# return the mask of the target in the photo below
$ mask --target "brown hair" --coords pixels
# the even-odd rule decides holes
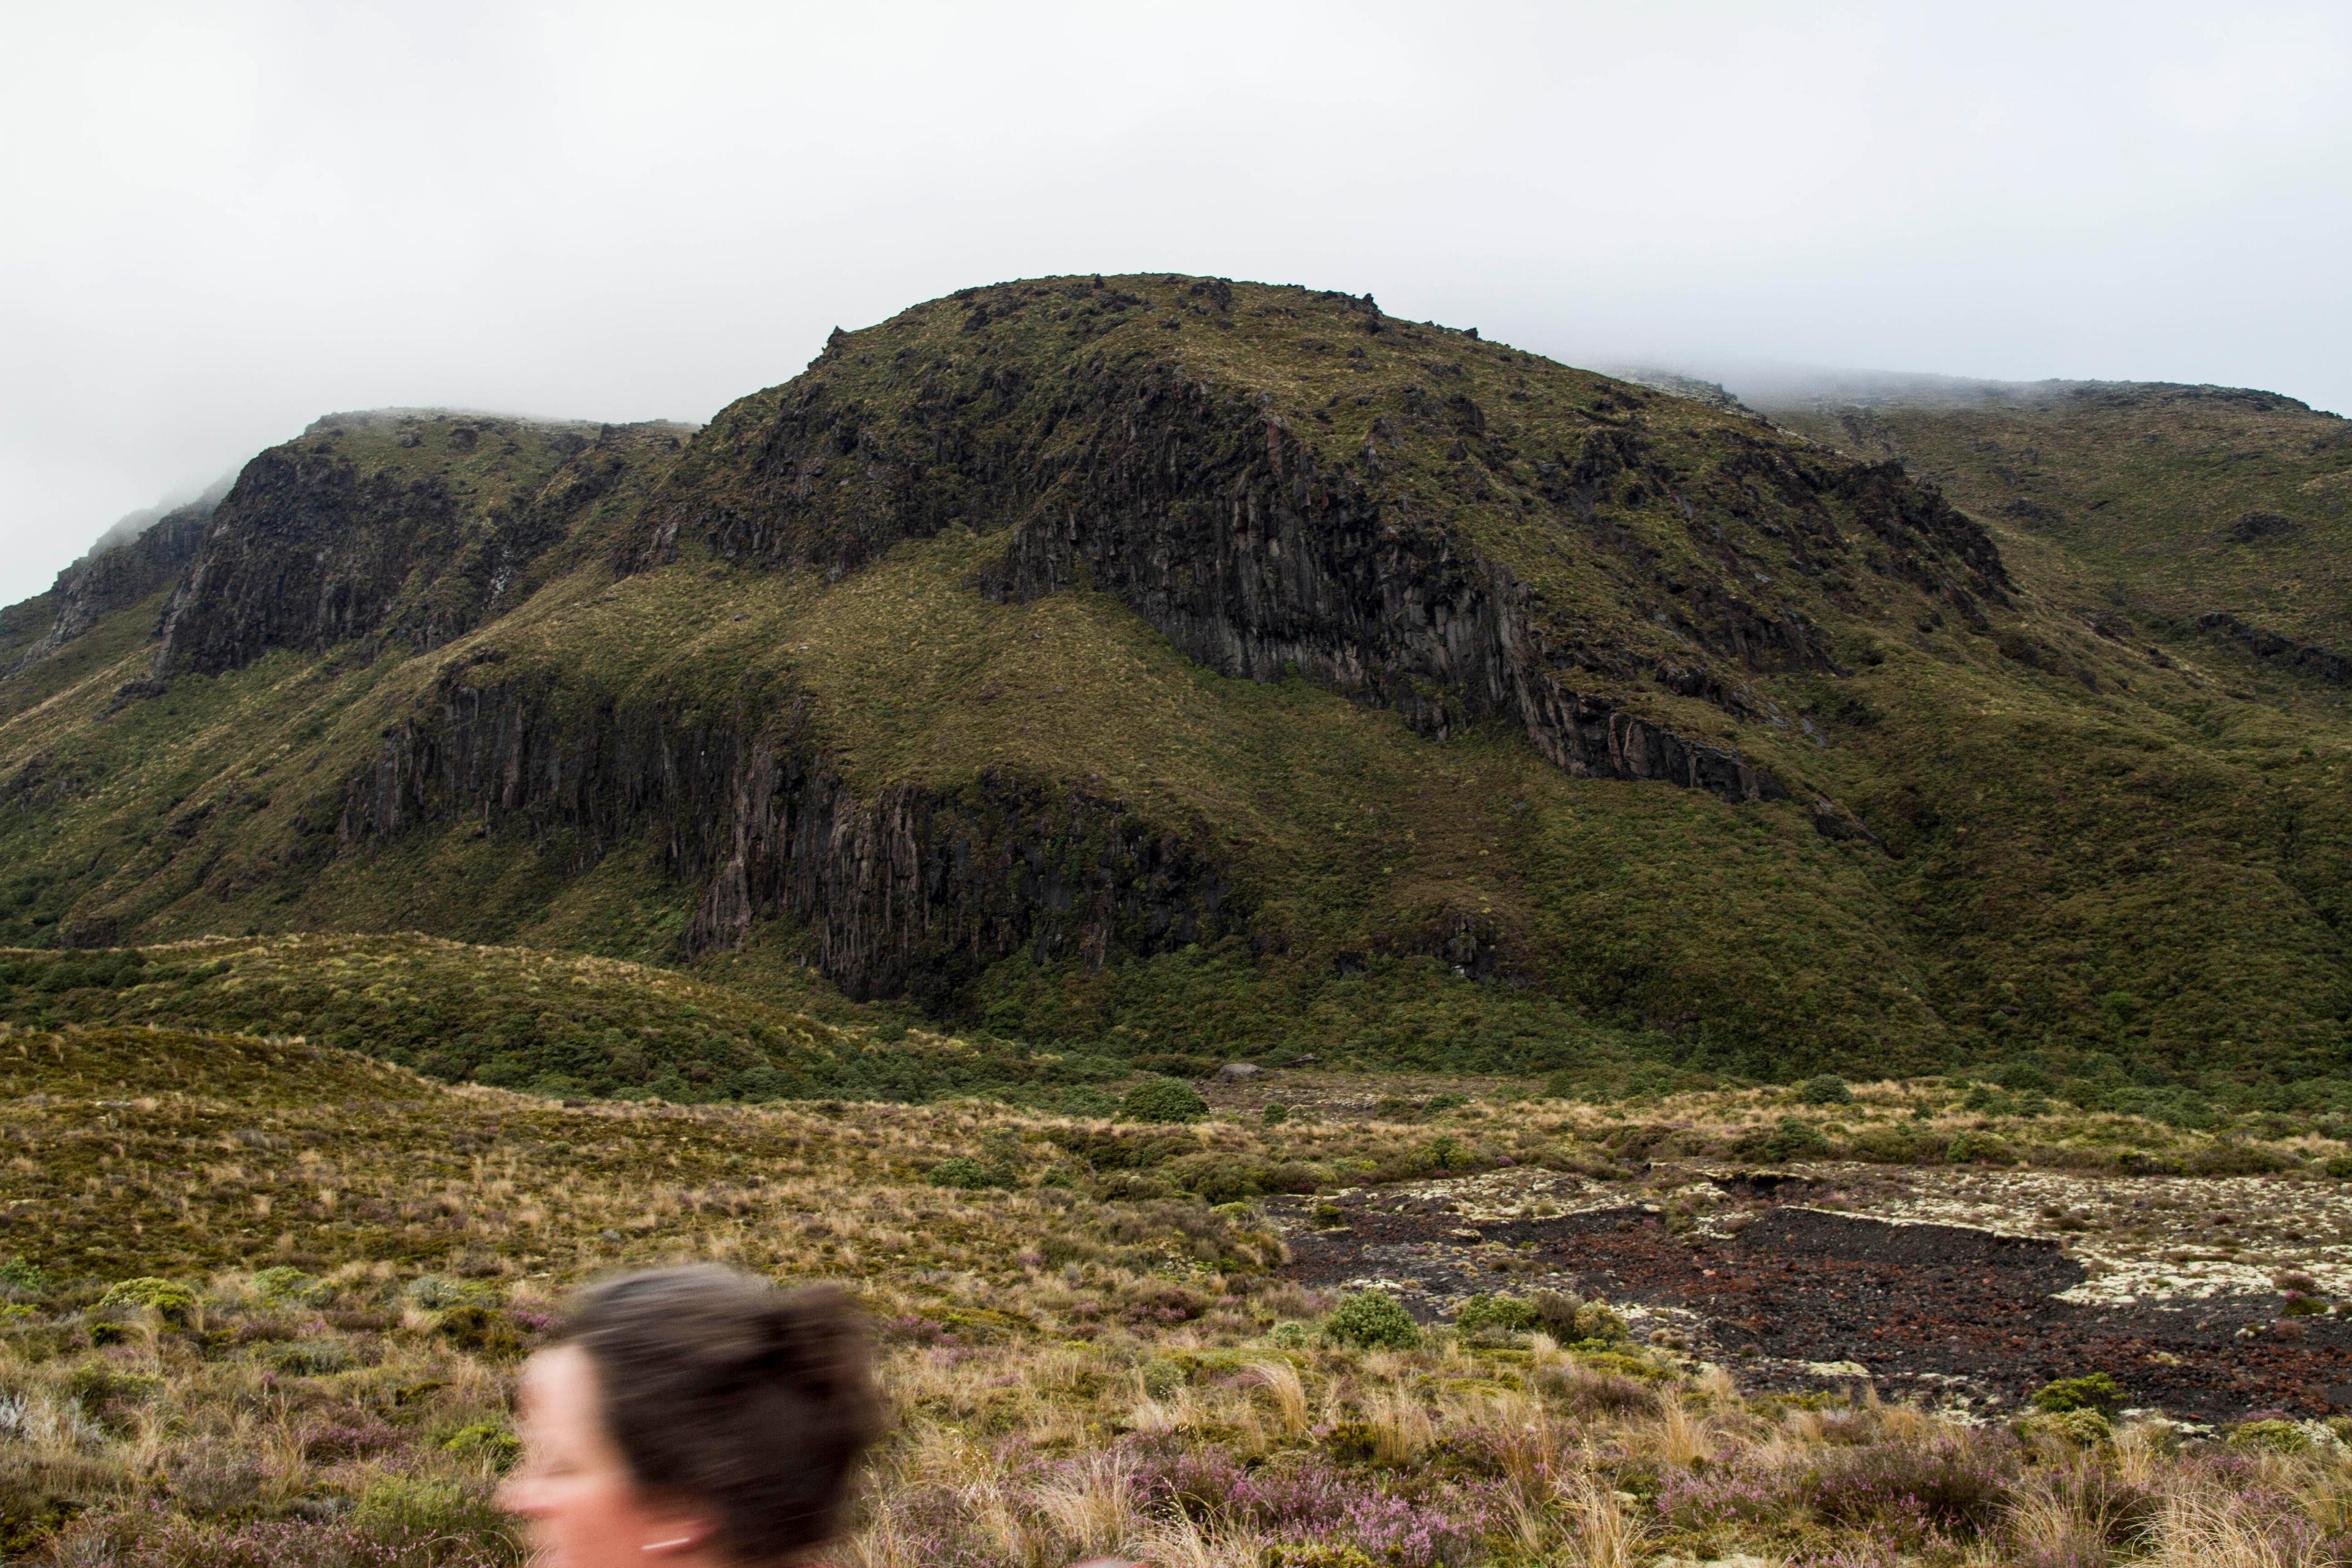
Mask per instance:
[[[824,1288],[785,1291],[752,1276],[707,1266],[647,1271],[607,1280],[582,1293],[558,1339],[583,1350],[599,1376],[605,1423],[636,1482],[650,1490],[703,1502],[714,1509],[721,1546],[739,1563],[777,1563],[834,1539],[858,1459],[880,1432],[880,1413],[860,1317],[841,1292]]]

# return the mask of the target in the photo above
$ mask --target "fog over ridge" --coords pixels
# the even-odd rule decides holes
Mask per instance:
[[[1855,4],[1780,14],[1721,3],[1633,11],[1595,5],[1202,5],[1171,19],[1072,5],[815,6],[691,0],[659,14],[613,5],[243,3],[26,12],[0,66],[0,195],[14,216],[0,268],[0,603],[38,593],[117,518],[205,482],[332,409],[461,406],[586,421],[693,420],[803,365],[829,333],[971,284],[1038,274],[1175,270],[1373,292],[1392,313],[1462,325],[1575,364],[1662,366],[1740,390],[1810,364],[2006,381],[2152,381],[2254,387],[2352,411],[2352,310],[2337,280],[2352,226],[2352,16],[2328,5],[1978,6],[1899,16]]]

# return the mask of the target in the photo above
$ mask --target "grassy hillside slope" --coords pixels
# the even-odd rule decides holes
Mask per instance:
[[[407,931],[676,965],[839,1018],[928,1016],[1078,1056],[1244,1055],[1528,1072],[1635,1057],[1746,1074],[1921,1070],[1962,1058],[2033,1059],[2055,1078],[2333,1077],[2345,1064],[2352,731],[2326,686],[2208,637],[2201,663],[2101,627],[2084,607],[2105,571],[2000,513],[1978,524],[1885,466],[1857,466],[1728,412],[1591,375],[1330,293],[1133,277],[971,289],[835,342],[804,376],[741,401],[674,452],[661,434],[630,446],[592,501],[539,504],[511,594],[479,571],[514,514],[489,501],[400,580],[354,564],[333,580],[373,584],[341,618],[278,619],[250,584],[317,520],[232,491],[210,583],[183,584],[179,625],[210,628],[163,658],[129,611],[0,689],[0,941],[41,947],[280,931]],[[415,497],[482,493],[481,450],[347,416],[271,459],[385,504],[345,531],[376,540],[409,528]],[[457,1028],[440,1070],[504,1075],[494,1038]],[[817,972],[883,1010],[808,992]]]
[[[844,1030],[745,990],[621,961],[464,944],[409,934],[220,938],[127,950],[0,950],[0,1020],[32,1028],[68,1023],[290,1037],[370,1054],[441,1079],[471,1079],[553,1096],[651,1096],[683,1104],[840,1095],[910,1100],[988,1089],[1043,1102],[1109,1103],[1092,1085],[1126,1074],[1124,1064],[964,1041],[890,1026]]]
[[[2060,545],[2085,576],[2084,588],[2112,588],[2122,609],[2152,612],[2182,623],[2210,610],[2228,611],[2296,639],[2344,646],[2352,614],[2352,423],[2277,395],[2231,388],[2141,384],[2053,383],[1925,396],[1885,394],[1865,399],[1816,398],[1770,405],[1771,418],[1859,456],[1900,458],[1989,524]]]

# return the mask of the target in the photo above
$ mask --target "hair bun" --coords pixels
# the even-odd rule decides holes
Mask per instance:
[[[803,1383],[829,1399],[838,1394],[847,1371],[862,1377],[867,1359],[863,1336],[857,1333],[845,1294],[831,1287],[814,1287],[789,1292],[778,1291],[764,1321],[764,1341],[759,1359],[761,1364],[791,1381]]]
[[[632,1275],[594,1287],[581,1297],[563,1337],[587,1352],[603,1381],[606,1425],[639,1483],[710,1500],[733,1555],[746,1562],[782,1561],[831,1539],[859,1456],[879,1433],[881,1413],[858,1310],[846,1293],[828,1286],[784,1291],[770,1280],[710,1265]]]

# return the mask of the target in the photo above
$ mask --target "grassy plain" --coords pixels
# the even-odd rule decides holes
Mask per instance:
[[[0,1151],[9,1173],[0,1252],[0,1551],[41,1564],[471,1565],[520,1561],[487,1493],[512,1457],[513,1371],[572,1283],[609,1268],[699,1258],[850,1287],[876,1317],[896,1416],[848,1562],[1037,1568],[1109,1552],[1185,1564],[1600,1564],[1751,1553],[1789,1562],[2317,1564],[2352,1546],[2352,1461],[2326,1433],[2254,1424],[2226,1441],[2078,1416],[1979,1427],[1838,1395],[1756,1396],[1675,1350],[1630,1342],[1606,1311],[1495,1299],[1454,1322],[1420,1328],[1281,1282],[1282,1247],[1252,1194],[1374,1184],[1517,1160],[1626,1173],[1668,1123],[1695,1144],[1784,1137],[1792,1116],[1857,1148],[1898,1127],[1922,1150],[1969,1131],[2048,1161],[2255,1159],[2298,1171],[2343,1155],[2341,1142],[2214,1136],[2127,1118],[2063,1114],[1945,1085],[1876,1086],[1828,1109],[1783,1089],[1601,1106],[1528,1099],[1525,1085],[1437,1098],[1396,1082],[1370,1111],[1318,1112],[1313,1083],[1286,1121],[1252,1110],[1174,1127],[1042,1116],[999,1105],[570,1103],[483,1087],[448,1089],[366,1057],[283,1039],[115,1028],[0,1034]]]

